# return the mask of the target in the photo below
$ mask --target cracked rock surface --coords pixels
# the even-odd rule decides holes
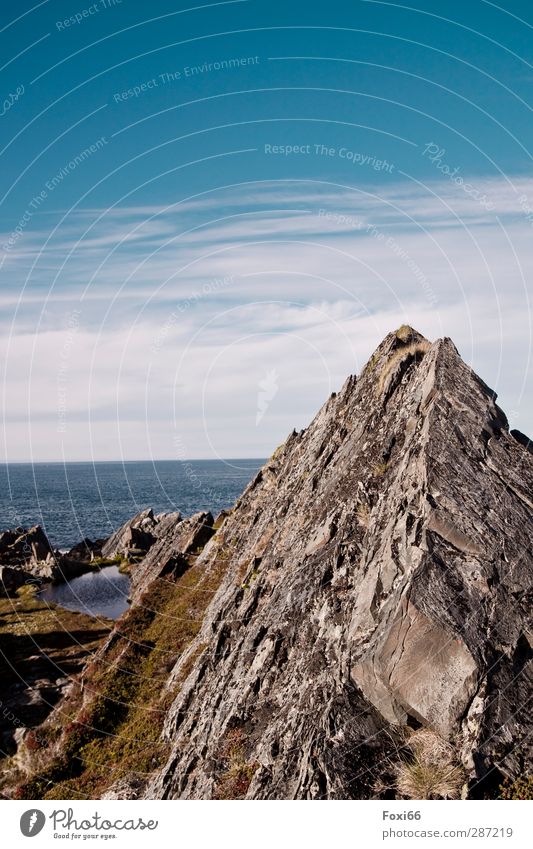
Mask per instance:
[[[364,798],[372,795],[374,783],[407,727],[430,727],[460,751],[473,789],[531,770],[532,674],[532,576],[533,459],[527,437],[510,431],[494,394],[463,361],[449,338],[429,343],[409,327],[387,336],[358,378],[349,376],[340,392],[331,396],[306,430],[291,434],[250,484],[198,558],[207,572],[224,559],[229,567],[209,605],[197,637],[170,673],[169,685],[187,675],[168,712],[162,734],[172,754],[142,792],[149,798],[222,798],[231,769],[241,777],[240,795],[253,799]],[[147,556],[156,557],[157,542]]]

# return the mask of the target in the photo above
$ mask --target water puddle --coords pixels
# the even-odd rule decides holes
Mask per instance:
[[[80,612],[93,616],[99,616],[111,619],[117,619],[129,607],[128,598],[130,587],[130,580],[128,576],[119,572],[118,566],[114,565],[102,569],[96,572],[90,572],[75,578],[66,583],[48,586],[39,594],[42,599],[61,606],[69,610]]]

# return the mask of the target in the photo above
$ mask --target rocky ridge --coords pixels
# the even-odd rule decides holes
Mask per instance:
[[[531,542],[533,463],[528,438],[510,428],[492,390],[464,363],[449,338],[430,343],[411,328],[405,327],[385,338],[359,377],[351,376],[303,432],[293,432],[253,480],[230,513],[214,522],[211,515],[155,517],[150,510],[138,515],[102,547],[108,556],[132,554],[132,605],[87,666],[76,695],[56,708],[49,722],[63,725],[65,712],[76,719],[17,792],[21,798],[69,798],[68,792],[111,798],[166,798],[345,799],[396,795],[394,775],[411,734],[426,730],[456,762],[464,796],[495,796],[503,779],[514,780],[532,771],[531,716],[533,626],[531,616],[533,565]]]
[[[240,793],[248,798],[356,798],[373,795],[376,779],[390,760],[405,728],[427,727],[452,744],[461,758],[471,794],[486,792],[507,776],[513,778],[531,769],[532,620],[531,615],[533,564],[531,551],[533,462],[526,445],[510,433],[494,393],[466,366],[449,338],[431,344],[409,327],[386,337],[358,379],[350,376],[339,393],[332,395],[305,432],[293,433],[248,487],[225,524],[200,557],[205,570],[213,569],[223,550],[230,549],[230,567],[205,615],[200,633],[169,676],[176,678],[200,645],[205,646],[169,710],[162,733],[172,747],[167,764],[146,786],[147,798],[210,798],[223,795],[232,776],[227,757],[228,742],[239,737],[241,774],[249,779]]]

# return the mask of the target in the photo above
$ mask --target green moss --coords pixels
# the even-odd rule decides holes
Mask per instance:
[[[129,566],[129,562],[120,555],[116,555],[116,556],[112,558],[96,557],[91,561],[90,565],[96,569],[104,568],[108,566],[117,565],[120,567]]]
[[[533,800],[533,775],[526,776],[522,776],[513,782],[508,779],[500,786],[500,794],[502,799],[511,800]]]
[[[227,569],[229,554],[220,558],[208,569],[191,558],[191,566],[176,583],[157,579],[117,625],[118,638],[105,654],[105,665],[101,657],[84,674],[85,691],[98,693],[82,707],[78,704],[75,720],[62,730],[63,757],[49,766],[47,774],[38,776],[21,786],[20,793],[33,793],[20,798],[57,798],[68,799],[99,797],[111,783],[130,773],[148,774],[162,765],[168,755],[166,744],[160,739],[164,718],[182,683],[206,645],[198,645],[172,692],[166,688],[169,672],[198,633],[205,610]],[[53,787],[49,783],[49,773],[54,776]]]
[[[252,779],[259,765],[256,761],[247,761],[246,750],[246,739],[243,729],[236,728],[229,731],[226,735],[219,757],[218,775],[215,788],[214,798],[221,800],[233,800],[245,798]]]

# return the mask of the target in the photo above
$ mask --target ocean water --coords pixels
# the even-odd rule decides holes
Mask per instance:
[[[141,510],[151,506],[156,513],[180,510],[184,517],[208,508],[214,514],[225,508],[231,507],[265,460],[255,459],[216,461],[165,461],[80,463],[20,464],[0,465],[0,531],[18,526],[28,527],[38,524],[42,525],[52,545],[60,549],[68,549],[86,537],[93,539],[107,537],[118,527]]]

